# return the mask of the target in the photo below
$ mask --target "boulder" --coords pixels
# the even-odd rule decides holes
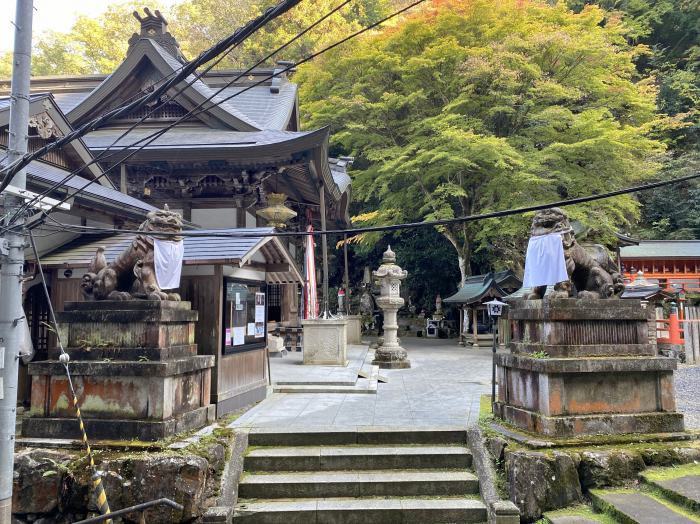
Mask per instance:
[[[633,451],[619,450],[605,450],[603,451],[585,451],[581,453],[581,459],[579,467],[581,486],[585,489],[593,487],[613,486],[620,485],[629,480],[636,478],[638,473],[646,467],[641,454]]]
[[[19,515],[49,513],[58,507],[61,496],[61,486],[67,471],[67,466],[74,458],[73,454],[66,452],[51,450],[30,448],[19,451],[15,456],[13,476],[12,512]]]
[[[555,452],[550,455],[544,453],[531,451],[506,452],[506,467],[510,499],[519,507],[523,520],[527,522],[538,519],[544,511],[558,509],[572,504],[581,501],[582,496],[578,473],[574,461],[571,456],[565,453]]]
[[[186,521],[197,517],[202,511],[207,474],[209,465],[204,458],[192,455],[187,456],[144,453],[131,458],[121,459],[102,464],[101,468],[106,472],[105,485],[111,507],[122,508],[165,497],[183,505],[184,509],[181,513],[162,505],[147,512],[145,521],[155,524],[162,524]]]
[[[503,438],[495,436],[493,437],[486,437],[486,446],[496,463],[498,463],[502,461],[504,457],[504,452],[507,445],[507,441]]]

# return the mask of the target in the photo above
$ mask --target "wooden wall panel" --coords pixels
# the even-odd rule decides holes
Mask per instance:
[[[264,348],[219,357],[219,387],[213,402],[219,402],[267,384],[267,378],[265,354]]]

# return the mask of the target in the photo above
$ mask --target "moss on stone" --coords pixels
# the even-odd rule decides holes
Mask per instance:
[[[648,468],[642,475],[651,481],[660,481],[669,480],[692,475],[700,476],[700,464],[692,463],[693,464],[675,465],[670,467],[658,468]]]
[[[601,523],[602,524],[618,524],[618,521],[606,514],[602,513],[597,513],[588,505],[581,504],[554,511],[546,512],[543,518],[536,522],[535,524],[551,524],[549,518],[566,516],[579,517],[584,517]]]

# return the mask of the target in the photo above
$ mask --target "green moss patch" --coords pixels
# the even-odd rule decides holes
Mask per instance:
[[[650,481],[654,482],[674,479],[687,476],[695,475],[700,476],[700,464],[691,463],[691,464],[680,465],[660,468],[650,468],[644,471],[643,476]]]
[[[589,505],[577,505],[559,510],[544,513],[544,518],[537,522],[536,524],[549,524],[551,518],[568,516],[577,517],[584,517],[601,523],[602,524],[619,524],[613,517],[602,513],[596,513]]]

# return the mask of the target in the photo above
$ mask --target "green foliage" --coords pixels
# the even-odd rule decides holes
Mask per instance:
[[[689,174],[700,167],[700,158],[697,154],[700,138],[700,0],[568,0],[571,7],[578,10],[583,9],[585,4],[595,3],[612,11],[607,18],[621,18],[627,40],[642,44],[650,50],[638,56],[636,62],[639,73],[652,77],[658,88],[658,107],[670,116],[656,130],[656,135],[668,145],[671,153],[664,166],[663,177],[671,178]],[[700,208],[700,185],[696,182],[663,188],[639,196],[643,204],[642,223],[639,233],[643,238],[682,239],[700,238],[700,226],[697,219]]]
[[[655,117],[655,88],[637,80],[633,59],[639,51],[625,42],[619,24],[600,25],[605,12],[591,7],[576,15],[561,6],[549,6],[536,2],[444,1],[397,26],[334,53],[301,71],[303,119],[308,127],[332,126],[334,152],[355,155],[354,194],[389,222],[449,218],[606,191],[643,180],[656,172],[661,143],[649,137]],[[490,259],[512,267],[521,263],[523,244],[529,225],[527,216],[438,228],[456,250],[463,277],[470,273],[469,259],[484,250]],[[619,198],[570,209],[571,216],[589,225],[596,238],[611,242],[615,229],[628,224],[639,214],[633,197]]]
[[[102,15],[94,18],[79,16],[69,33],[48,32],[35,39],[32,67],[34,75],[110,73],[123,61],[128,47],[128,40],[133,33],[138,31],[138,22],[131,16],[134,10],[142,11],[143,1],[129,0],[110,5]],[[185,56],[191,59],[218,41],[230,35],[235,29],[278,2],[271,0],[185,0],[165,10],[158,1],[149,3],[149,9],[161,9],[169,23],[168,28],[178,40]],[[265,27],[224,58],[219,67],[249,67],[294,36],[340,3],[335,0],[315,0],[301,3],[284,16]],[[393,0],[354,0],[351,4],[331,16],[318,28],[307,33],[280,55],[270,60],[291,59],[297,60],[387,15]],[[0,76],[9,77],[11,73],[11,52],[0,57]]]

